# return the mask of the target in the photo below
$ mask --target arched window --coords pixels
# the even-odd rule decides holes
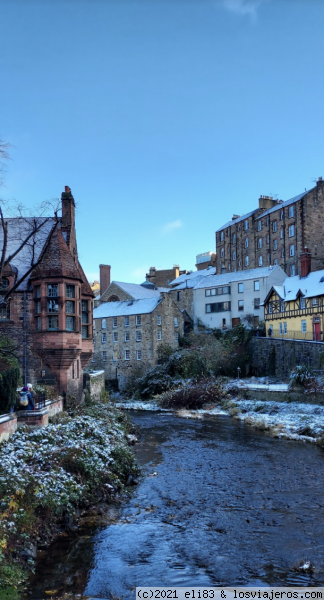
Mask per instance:
[[[118,297],[115,295],[113,295],[108,298],[108,302],[115,302],[120,301]]]

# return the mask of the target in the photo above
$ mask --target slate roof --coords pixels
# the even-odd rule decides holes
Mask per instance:
[[[248,218],[253,215],[253,214],[259,210],[259,208],[257,208],[252,211],[241,216],[234,220],[232,220],[228,222],[224,225],[219,228],[216,232],[217,233],[226,228],[232,225],[242,221]]]
[[[263,267],[241,271],[209,276],[198,282],[194,288],[194,289],[198,289],[214,287],[225,285],[228,285],[233,282],[239,281],[243,281],[251,279],[257,279],[267,277],[277,269],[281,269],[282,268],[278,265],[275,266]]]
[[[194,271],[190,273],[181,275],[177,278],[170,282],[170,286],[171,285],[176,287],[172,289],[182,289],[188,287],[193,287],[200,280],[205,277],[216,273],[216,267],[209,267],[199,271]]]
[[[279,209],[285,208],[285,207],[290,205],[296,202],[305,196],[310,190],[308,190],[298,195],[271,208],[264,212],[256,218],[256,220],[274,212]]]
[[[132,301],[128,300],[115,302],[105,302],[93,310],[94,319],[101,318],[105,318],[117,316],[127,316],[152,313],[161,301],[161,297],[145,298]]]
[[[300,295],[306,298],[310,298],[324,295],[324,270],[311,272],[307,277],[301,278],[300,276],[288,277],[286,278],[281,286],[273,286],[268,295],[265,301],[267,301],[273,290],[275,290],[281,299],[287,301],[296,300]]]
[[[146,287],[144,287],[138,284],[122,282],[112,281],[111,283],[116,285],[136,300],[147,298],[160,298],[160,290],[152,290]]]

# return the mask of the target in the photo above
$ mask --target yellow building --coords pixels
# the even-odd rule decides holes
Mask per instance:
[[[324,270],[310,273],[305,277],[296,276],[294,277],[287,277],[282,286],[273,286],[270,290],[264,302],[266,331],[268,336],[278,338],[323,341],[324,292]]]

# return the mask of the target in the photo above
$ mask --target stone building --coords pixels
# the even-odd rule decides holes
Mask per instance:
[[[150,267],[149,272],[146,276],[146,281],[152,283],[158,287],[168,287],[171,281],[183,274],[187,273],[186,269],[181,271],[179,265],[174,265],[172,269],[168,269],[160,270],[156,269],[156,267]]]
[[[0,308],[0,334],[8,336],[17,343],[24,381],[35,382],[44,378],[56,381],[61,391],[79,398],[82,396],[83,380],[83,369],[93,355],[92,327],[93,293],[78,260],[75,225],[75,203],[70,189],[66,186],[62,196],[62,217],[38,219],[39,227],[32,237],[22,245],[22,241],[28,238],[32,219],[19,218],[13,219],[5,219],[8,225],[8,237],[7,256],[13,256],[12,260],[6,267],[3,273],[0,292],[3,298],[12,290],[7,303]]]
[[[216,254],[211,251],[209,251],[197,255],[196,258],[196,267],[197,271],[204,270],[209,267],[216,267]]]
[[[272,265],[280,265],[289,276],[294,276],[300,274],[300,258],[306,246],[312,254],[312,270],[319,270],[324,267],[323,213],[324,209],[324,183],[321,177],[314,188],[284,202],[275,200],[268,196],[260,196],[258,208],[242,216],[234,215],[232,220],[216,231],[216,263],[217,273],[239,271]]]
[[[129,376],[136,374],[140,375],[156,364],[158,356],[158,349],[161,344],[167,344],[176,349],[179,344],[179,336],[184,334],[184,318],[183,314],[171,297],[168,289],[159,288],[147,282],[141,285],[119,282],[112,282],[100,297],[99,304],[94,311],[94,338],[95,350],[91,366],[104,369],[106,379],[118,381],[119,389],[123,389]]]
[[[169,283],[171,288],[169,293],[174,302],[175,302],[184,315],[186,332],[192,328],[194,320],[194,306],[193,299],[194,301],[193,289],[199,282],[210,275],[214,275],[216,271],[215,267],[211,266],[205,269],[189,272],[181,275]]]

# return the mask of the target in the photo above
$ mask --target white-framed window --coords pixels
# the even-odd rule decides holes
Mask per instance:
[[[106,329],[106,319],[102,319],[102,324],[101,322],[102,328],[102,329]]]
[[[175,332],[175,341],[177,344],[179,340],[179,336],[178,332]]]
[[[117,317],[113,317],[113,326],[114,328],[117,327],[118,323],[117,322]]]
[[[141,350],[137,350],[136,353],[137,360],[141,360],[142,358],[142,352]]]
[[[129,326],[129,316],[125,316],[124,319],[124,326],[127,327]]]
[[[275,232],[277,231],[277,221],[275,221],[277,220],[273,221],[272,226],[272,231]]]
[[[300,309],[305,309],[306,307],[306,299],[304,298],[300,298]]]
[[[178,327],[178,318],[176,317],[174,317],[174,326],[177,327]]]
[[[312,306],[318,306],[318,298],[316,297],[314,298],[312,298]]]
[[[248,248],[249,246],[249,239],[247,236],[245,239],[245,247]]]
[[[273,242],[273,249],[276,250],[278,249],[278,241],[276,238]]]
[[[102,333],[102,343],[107,343],[107,335],[106,333]]]
[[[115,361],[119,360],[118,359],[118,350],[116,349],[117,350],[113,350],[113,356],[112,360]]]
[[[130,350],[126,349],[124,352],[124,360],[130,360]]]
[[[107,351],[102,351],[102,360],[105,361],[107,360]]]
[[[263,261],[262,256],[259,256],[259,261],[258,262],[259,266],[262,266]]]
[[[262,230],[262,222],[260,219],[258,222],[257,230],[260,231]]]
[[[236,252],[234,249],[233,254],[233,260],[236,260]]]
[[[162,319],[161,315],[157,315],[157,325],[160,326],[162,325]]]
[[[245,266],[249,266],[249,258],[247,255],[245,258]]]
[[[289,228],[289,237],[293,237],[295,235],[294,226],[295,225],[290,225]]]
[[[242,283],[238,283],[238,293],[243,293],[244,291],[244,284]]]
[[[254,283],[254,291],[259,291],[260,289],[260,284],[259,280],[255,280]]]
[[[289,218],[295,217],[294,216],[294,205],[290,205],[289,208]]]
[[[307,331],[307,321],[305,320],[301,320],[301,331],[304,333],[308,332]]]
[[[224,247],[222,247],[221,250],[221,256],[223,259],[224,255]]]
[[[136,330],[136,342],[138,342],[142,341],[142,334],[141,330]]]
[[[259,249],[262,248],[262,238],[259,238],[258,241],[258,247]]]
[[[130,340],[130,333],[129,331],[125,331],[125,342],[129,342]]]
[[[290,276],[295,276],[296,272],[295,265],[291,265],[290,268]]]
[[[287,334],[287,324],[286,322],[284,323],[279,323],[279,332],[282,336],[282,334]]]
[[[141,325],[141,315],[136,315],[136,324],[137,326]]]
[[[221,231],[220,234],[220,241],[223,241],[224,239],[224,231]]]
[[[238,309],[239,311],[243,311],[244,309],[244,300],[239,300],[238,303]]]
[[[118,342],[118,332],[113,332],[113,342]]]
[[[244,223],[244,229],[247,230],[248,230],[249,226],[249,224],[248,220],[245,220]]]
[[[292,243],[292,245],[290,245],[290,256],[294,256],[295,254],[295,247]]]
[[[162,331],[160,330],[158,330],[157,335],[157,340],[160,341],[162,340]]]

